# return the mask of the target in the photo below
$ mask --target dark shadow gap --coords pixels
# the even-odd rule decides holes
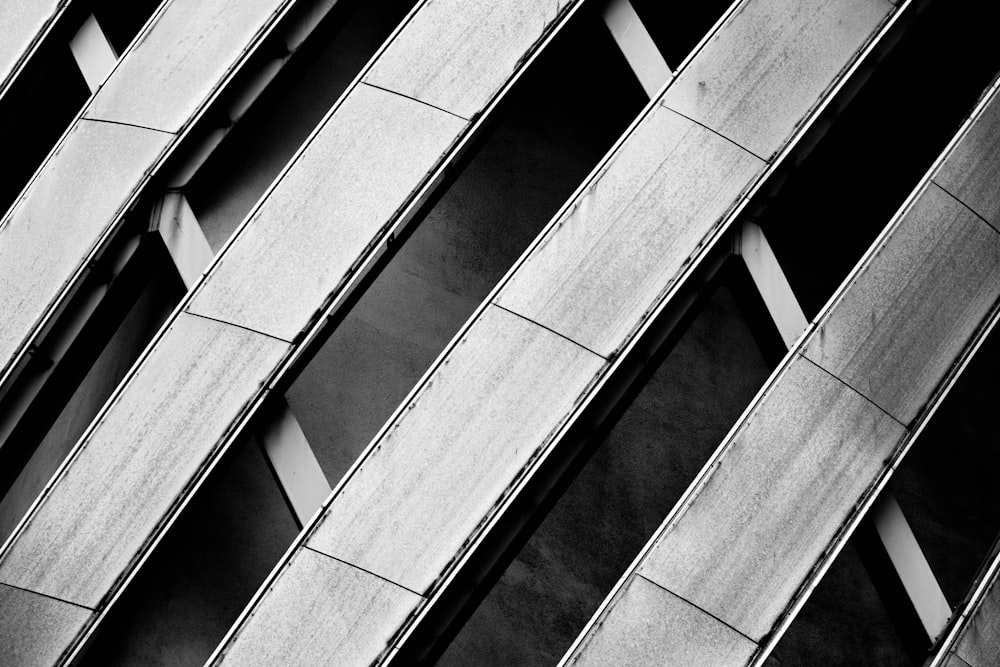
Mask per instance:
[[[997,10],[992,3],[934,0],[910,23],[897,44],[875,67],[868,82],[839,114],[835,108],[826,114],[834,123],[802,164],[788,171],[788,181],[758,218],[808,318],[814,317],[878,235],[954,135],[1000,67],[1000,52],[991,47]]]
[[[734,284],[745,278],[739,270],[724,270],[718,287],[683,331],[663,361],[633,399],[548,514],[479,605],[438,662],[445,665],[556,664],[716,448],[770,373],[742,311],[749,306],[741,303]]]
[[[230,131],[185,188],[185,193],[212,249],[218,251],[367,62],[414,5],[416,0],[382,0],[367,3],[356,0],[347,0],[338,3],[283,68],[279,76],[255,101],[253,106]]]
[[[630,0],[635,11],[672,71],[676,71],[680,64],[697,45],[729,7],[733,4],[733,0],[701,0],[697,2],[664,2],[660,0]]]
[[[0,155],[14,157],[4,161],[4,178],[0,180],[0,212],[7,211],[80,110],[92,95],[69,49],[69,41],[87,17],[87,3],[76,3],[65,15],[8,90],[0,107]],[[93,7],[94,14],[117,54],[121,54],[158,6],[158,0],[137,0],[125,3],[100,0]]]
[[[331,483],[335,485],[417,381],[504,274],[639,112],[645,101],[639,85],[626,77],[626,65],[611,57],[616,48],[605,28],[592,13],[579,13],[548,47],[500,106],[495,122],[478,140],[436,196],[422,211],[397,251],[287,389],[286,396]],[[583,99],[578,92],[584,88],[594,93]]]

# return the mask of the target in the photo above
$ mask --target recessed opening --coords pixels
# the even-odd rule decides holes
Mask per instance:
[[[60,24],[11,85],[0,106],[0,154],[17,158],[5,160],[4,177],[0,182],[0,212],[6,212],[92,94],[69,48],[69,41],[87,16],[82,8],[73,7],[67,10]],[[158,0],[140,0],[124,3],[101,0],[94,8],[94,15],[117,54],[121,54],[158,6]]]
[[[441,658],[440,664],[556,664],[708,459],[771,372],[744,316],[745,305],[733,285],[748,278],[743,271],[726,269],[717,288],[569,486],[465,624]]]
[[[988,3],[959,3],[936,0],[917,15],[900,40],[882,61],[874,64],[873,75],[845,109],[832,117],[834,123],[803,164],[789,171],[789,179],[759,219],[808,318],[814,317],[867,249],[945,147],[1000,67],[1000,51],[991,48],[994,8]]]
[[[92,5],[92,11],[106,37],[111,44],[116,54],[121,55],[156,9],[161,4],[161,0],[131,0],[125,3],[114,0],[96,0]]]
[[[682,62],[732,4],[732,0],[703,0],[699,2],[681,3],[671,3],[658,0],[630,0],[634,9],[670,68],[675,71]]]
[[[90,96],[90,91],[66,44],[63,48],[53,49],[48,58],[24,70],[9,91],[0,108],[0,154],[5,155],[4,179],[0,179],[0,210],[7,211]]]
[[[343,20],[325,22],[283,70],[278,79],[255,101],[254,105],[225,138],[185,188],[185,194],[213,251],[220,249],[313,130],[414,4],[416,0],[379,0],[375,2],[350,2],[331,11],[342,14]]]
[[[907,648],[897,634],[891,618],[882,602],[852,539],[834,561],[776,646],[772,654],[779,665],[805,665],[812,664],[835,665],[879,665],[887,667],[908,667],[914,664],[907,655]]]
[[[638,113],[645,102],[640,86],[629,78],[626,64],[612,57],[617,47],[597,15],[587,12],[578,14],[530,68],[504,101],[494,125],[432,204],[397,253],[285,393],[330,483],[335,485],[417,381],[494,286]]]
[[[183,295],[184,288],[164,252],[154,252],[148,247],[136,252],[129,267],[115,278],[105,293],[105,298],[76,341],[79,346],[54,365],[39,364],[37,368],[31,364],[22,372],[8,397],[13,401],[4,405],[7,415],[18,414],[17,422],[4,443],[4,465],[0,471],[0,540],[6,539],[123,378]],[[49,371],[44,387],[25,412],[13,411],[17,393],[33,386],[43,373]],[[80,294],[68,311],[88,302],[88,293],[102,289],[102,279],[93,275],[85,281]]]

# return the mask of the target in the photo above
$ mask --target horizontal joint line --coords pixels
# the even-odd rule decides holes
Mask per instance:
[[[494,301],[490,303],[499,309],[533,324],[579,347],[596,356],[606,360],[605,356],[598,353],[575,340],[530,318],[507,308]]]
[[[176,133],[167,130],[163,130],[146,126],[118,121],[83,116],[80,120],[102,123],[118,125],[151,131],[170,135],[171,136],[176,136]]]
[[[760,160],[765,164],[769,164],[768,160],[758,155],[744,146],[732,139],[712,128],[697,120],[666,105],[664,101],[661,100],[657,103],[663,108],[682,117],[730,143]]]
[[[795,351],[797,356],[806,361],[834,379],[838,382],[846,387],[879,410],[902,427],[907,432],[911,429],[885,409],[852,385],[808,357],[800,351]]]
[[[426,598],[422,595],[392,580],[361,567],[355,564],[327,554],[304,544],[302,548],[358,570],[398,587],[422,598]]]
[[[729,628],[755,645],[759,645],[759,643],[727,622],[696,604],[653,580],[636,571],[635,576],[641,578],[646,581],[689,605]]]
[[[980,220],[986,224],[989,228],[995,232],[1000,233],[1000,231],[986,218],[960,198],[942,185],[933,178],[929,180],[932,183]]]
[[[399,96],[412,101],[429,107],[448,114],[467,122],[471,121],[470,120],[446,109],[434,105],[424,101],[390,89],[367,82],[362,80],[360,83],[367,86],[395,95]]]
[[[81,604],[73,602],[51,595],[39,592],[34,590],[21,587],[4,582],[0,582],[0,585],[32,594],[67,604],[93,612],[97,611],[96,610]]]
[[[244,326],[198,313],[185,309],[183,313],[208,320],[241,329],[270,338],[289,344],[293,344],[292,341]]]

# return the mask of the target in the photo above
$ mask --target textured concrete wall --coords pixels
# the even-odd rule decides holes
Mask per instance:
[[[592,20],[576,26],[526,80],[480,148],[435,205],[389,267],[289,390],[287,397],[331,482],[335,483],[444,345],[645,103],[603,27]],[[204,660],[297,532],[254,442],[246,442],[197,497],[107,623],[87,658],[91,664],[191,664]],[[398,2],[389,13],[366,6],[297,79],[273,94],[234,131],[188,195],[213,247],[218,249],[319,119],[406,9]],[[616,103],[587,103],[578,94],[590,85]]]
[[[146,346],[182,295],[183,287],[171,268],[164,264],[158,267],[159,275],[154,276],[110,340],[34,452],[10,490],[0,501],[0,541],[6,539],[72,448],[80,438],[95,416]]]
[[[562,656],[594,611],[709,457],[769,373],[730,290],[724,286],[709,302],[497,584],[444,655],[443,665],[553,664]]]
[[[436,204],[387,270],[291,387],[287,396],[333,485],[466,318],[641,107],[643,98],[600,25],[592,21],[574,27],[540,63],[482,148]],[[551,664],[560,656],[714,448],[769,372],[730,290],[724,287],[716,294],[446,652],[444,664]],[[254,441],[241,445],[198,496],[132,586],[86,658],[89,664],[197,664],[204,660],[297,532]],[[218,249],[304,138],[406,9],[404,2],[366,3],[354,21],[302,72],[237,127],[189,195],[214,249]],[[776,654],[781,664],[904,664],[903,652],[858,557],[849,547],[813,596]],[[946,591],[957,590],[995,526],[984,528],[964,515],[983,493],[941,505],[930,488],[951,499],[964,481],[956,470],[952,482],[934,483],[933,472],[943,459],[931,457],[911,482],[902,471],[900,499],[905,509],[922,515],[913,528],[928,544],[932,566],[943,568]],[[810,263],[796,265],[804,283],[837,284],[839,276],[809,277]],[[976,536],[957,540],[943,525],[969,523]],[[786,211],[799,225],[785,237],[801,242],[802,217]],[[972,419],[971,407],[954,419]],[[854,263],[838,256],[837,267]],[[826,298],[810,292],[810,302]]]

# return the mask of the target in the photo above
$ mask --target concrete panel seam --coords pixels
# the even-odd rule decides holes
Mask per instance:
[[[998,229],[985,217],[960,198],[946,188],[934,178],[930,178],[930,182],[941,190],[951,198],[960,204],[964,208],[970,212],[987,225],[995,232],[1000,233],[1000,229]]]
[[[0,82],[0,100],[7,93],[28,62],[35,54],[58,23],[69,4],[69,0],[61,0],[56,9],[45,21],[40,29],[32,38],[26,49],[21,53],[8,73]]]
[[[293,342],[274,335],[259,331],[255,329],[216,318],[199,313],[191,311],[185,308],[182,312],[186,314],[221,324],[237,328],[291,345]]]
[[[0,581],[0,586],[4,586],[13,589],[35,595],[55,601],[67,604],[93,612],[95,610],[90,607],[41,592]]]
[[[176,133],[166,130],[125,122],[92,117],[82,117],[78,119],[82,122],[91,122],[104,123],[118,125],[156,132],[173,136],[177,135]]]
[[[490,304],[506,312],[530,323],[563,339],[571,343],[600,358],[607,360],[608,358],[598,353],[575,340],[530,318],[508,308],[493,300]]]
[[[760,156],[729,137],[701,122],[668,106],[662,97],[656,102],[659,106],[691,122],[700,127],[721,138],[760,160],[765,164],[770,164],[772,160]]]
[[[380,575],[372,571],[345,560],[336,557],[311,547],[303,543],[302,548],[363,572],[378,579],[386,582],[420,597],[426,600],[425,596],[393,580]]]
[[[853,392],[872,405],[902,427],[905,430],[909,431],[910,427],[901,421],[860,391],[838,376],[817,363],[802,353],[802,349],[800,346],[794,353],[837,381],[842,384]]]
[[[641,578],[670,595],[682,601],[740,635],[755,645],[759,646],[759,643],[729,623],[703,608],[655,581],[645,576],[637,571],[634,576]]]
[[[406,99],[448,114],[467,122],[471,120],[441,107],[429,103],[424,101],[404,94],[397,91],[362,80],[359,83]]]

